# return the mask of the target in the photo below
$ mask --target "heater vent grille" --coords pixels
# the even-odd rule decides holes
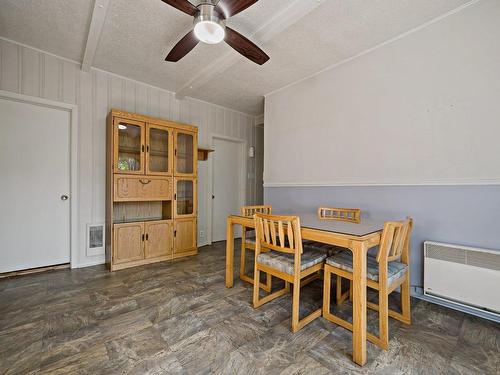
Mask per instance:
[[[500,252],[496,253],[482,250],[465,249],[460,247],[454,247],[450,245],[427,243],[426,246],[426,258],[441,260],[454,263],[462,264],[499,271],[500,271]]]

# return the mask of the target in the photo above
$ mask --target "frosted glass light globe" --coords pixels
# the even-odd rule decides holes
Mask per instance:
[[[225,31],[223,27],[218,23],[209,20],[200,21],[194,25],[194,30],[195,36],[201,41],[208,44],[215,44],[219,43],[223,41],[225,37]]]

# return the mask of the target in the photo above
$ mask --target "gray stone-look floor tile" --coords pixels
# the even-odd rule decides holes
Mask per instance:
[[[236,277],[239,264],[239,240],[236,240],[234,288],[225,288],[225,243],[221,242],[200,249],[198,256],[112,272],[101,266],[71,270],[67,269],[23,276],[0,279],[0,374],[254,374],[258,375],[281,374],[436,374],[459,375],[500,374],[500,325],[412,298],[412,326],[407,326],[393,319],[389,319],[390,335],[389,349],[385,351],[367,342],[367,364],[362,368],[352,362],[352,333],[319,317],[295,334],[291,333],[291,293],[255,309],[252,305],[252,286]],[[301,289],[301,318],[321,306],[323,282],[319,279]],[[333,279],[331,310],[352,321],[352,305],[348,300],[340,306],[335,305],[335,284]],[[367,315],[367,326],[371,332],[378,333],[378,314],[370,310]],[[251,274],[253,252],[247,252],[247,272]],[[398,309],[399,297],[396,293],[389,300],[391,307]],[[273,290],[282,288],[283,282],[273,277]],[[368,290],[368,300],[377,301],[377,293]]]
[[[161,321],[153,326],[157,329],[163,339],[170,345],[174,344],[203,330],[208,328],[205,322],[196,314],[192,311],[187,311],[183,313]]]

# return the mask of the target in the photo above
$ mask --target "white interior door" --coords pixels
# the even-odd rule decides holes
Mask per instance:
[[[70,187],[70,113],[63,110],[0,98],[0,172],[1,176],[0,193],[0,272],[5,272],[70,262],[70,205],[69,198],[65,200],[64,196],[69,197]]]
[[[213,193],[212,238],[213,242],[226,240],[226,220],[228,215],[239,212],[240,208],[243,203],[243,192],[242,175],[244,174],[242,157],[243,147],[243,143],[218,138],[214,138],[213,146],[215,151],[213,154]],[[236,237],[242,234],[235,232]],[[240,231],[240,227],[236,227],[236,231]]]

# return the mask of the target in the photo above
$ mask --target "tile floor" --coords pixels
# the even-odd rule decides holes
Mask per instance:
[[[390,350],[384,351],[368,342],[368,363],[362,369],[351,362],[351,333],[320,318],[295,334],[290,333],[290,296],[285,296],[254,311],[250,304],[251,286],[237,281],[231,290],[224,287],[225,243],[200,248],[200,255],[188,259],[152,265],[111,273],[102,266],[73,270],[62,270],[14,278],[0,279],[0,374],[312,374],[500,374],[500,325],[417,300],[412,300],[413,325],[407,326],[390,319]],[[302,313],[321,306],[322,283],[318,281],[304,288],[302,294]],[[377,315],[369,312],[369,329],[377,330]],[[338,313],[348,315],[350,307],[348,302]]]

